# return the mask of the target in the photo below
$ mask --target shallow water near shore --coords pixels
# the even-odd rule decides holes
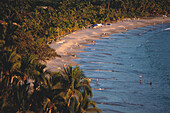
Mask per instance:
[[[164,113],[168,113],[170,108],[170,45],[170,30],[166,28],[170,28],[170,22],[165,24],[159,24],[154,26],[150,26],[138,28],[121,33],[109,35],[108,37],[103,37],[102,40],[96,40],[96,44],[88,45],[84,53],[78,53],[78,57],[82,59],[75,59],[81,66],[87,77],[91,78],[91,86],[93,90],[93,99],[97,104],[99,109],[100,109],[105,113]],[[98,83],[96,80],[98,77]]]

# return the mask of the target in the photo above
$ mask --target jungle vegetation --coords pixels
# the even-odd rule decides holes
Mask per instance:
[[[96,106],[95,102],[91,100],[92,92],[89,81],[79,67],[74,68],[70,66],[66,67],[63,71],[56,72],[44,71],[46,65],[39,63],[57,56],[60,57],[53,49],[49,47],[48,43],[51,39],[57,41],[62,36],[66,34],[88,26],[92,24],[113,22],[124,18],[128,18],[150,16],[156,16],[169,13],[168,0],[1,0],[0,3],[0,112],[3,113],[42,113],[80,113],[89,111],[102,112]]]

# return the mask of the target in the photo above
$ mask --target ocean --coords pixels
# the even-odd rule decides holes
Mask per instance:
[[[97,107],[103,111],[103,113],[170,113],[170,22],[165,24],[159,24],[154,26],[150,26],[138,28],[124,32],[110,35],[101,39],[96,40],[96,44],[86,45],[89,46],[83,50],[87,52],[79,53],[78,52],[78,56],[82,59],[76,59],[76,60],[83,70],[86,76],[91,79],[91,86],[93,90],[93,100],[97,103]]]

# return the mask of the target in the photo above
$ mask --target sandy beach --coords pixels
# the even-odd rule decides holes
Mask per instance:
[[[86,48],[85,44],[95,44],[95,41],[93,40],[99,39],[102,37],[107,37],[107,35],[114,33],[119,33],[124,32],[128,30],[131,30],[136,28],[141,27],[152,25],[160,24],[162,23],[166,23],[170,22],[170,17],[164,18],[164,19],[161,17],[154,17],[156,18],[140,19],[135,19],[129,20],[119,21],[115,23],[111,23],[111,25],[107,25],[97,28],[88,28],[81,30],[79,30],[62,38],[62,40],[60,41],[54,42],[49,46],[54,49],[61,57],[57,57],[54,59],[48,60],[46,64],[47,65],[47,69],[51,71],[58,71],[62,69],[63,69],[64,66],[70,65],[72,66],[79,65],[81,64],[76,64],[78,63],[72,60],[77,59],[78,59],[78,57],[77,53],[84,52],[86,52],[81,50],[85,48]]]

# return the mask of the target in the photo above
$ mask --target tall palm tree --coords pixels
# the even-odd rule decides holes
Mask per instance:
[[[64,77],[65,81],[65,86],[67,89],[65,94],[65,98],[67,102],[67,104],[69,108],[71,113],[77,113],[84,112],[88,110],[93,110],[99,112],[100,112],[100,110],[96,108],[95,104],[90,104],[93,102],[88,98],[92,97],[92,91],[90,85],[90,83],[85,76],[82,70],[77,66],[74,68],[71,66],[67,66],[69,67],[64,68],[64,71],[62,71],[62,76]],[[94,101],[93,103],[95,103]],[[92,105],[94,106],[91,106]],[[92,108],[89,108],[90,107]]]
[[[1,69],[0,86],[0,104],[1,102],[0,108],[1,106],[0,112],[8,112],[12,111],[16,112],[21,110],[23,111],[27,109],[26,106],[28,107],[27,100],[27,85],[29,84],[26,84],[26,75],[22,73],[20,73],[21,61],[21,56],[17,54],[15,50],[13,51],[7,47],[4,50],[3,48],[3,53],[1,57]]]
[[[65,86],[69,89],[67,89],[66,98],[68,102],[68,107],[70,104],[70,102],[71,98],[75,96],[76,95],[78,96],[81,101],[82,97],[80,90],[79,92],[80,86],[79,88],[80,82],[80,80],[85,77],[81,70],[80,71],[79,67],[75,67],[74,69],[70,66],[66,67],[68,68],[64,68],[64,72],[63,70],[62,73],[65,79],[65,81],[67,84],[67,86]]]
[[[45,100],[43,102],[43,108],[44,112],[48,113],[53,112],[58,112],[62,113],[66,112],[69,113],[69,107],[68,109],[66,101],[64,97],[65,89],[63,87],[63,83],[62,85],[63,78],[60,73],[56,72],[51,72],[53,73],[48,73],[50,74],[46,77],[46,81],[44,81],[44,83],[42,87],[43,87],[42,90],[43,88],[42,92],[44,92],[45,96]]]
[[[3,53],[0,60],[1,60],[0,65],[1,70],[1,74],[0,81],[2,81],[2,79],[9,77],[8,80],[10,80],[9,83],[6,84],[9,84],[13,82],[13,79],[15,76],[14,72],[16,72],[16,70],[20,68],[21,64],[21,57],[20,55],[15,52],[17,51],[13,51],[10,49],[5,49],[7,50],[3,50]]]

